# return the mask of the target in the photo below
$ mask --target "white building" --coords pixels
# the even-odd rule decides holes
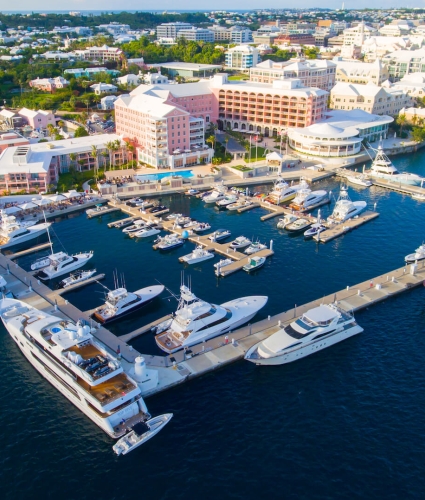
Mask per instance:
[[[259,61],[259,53],[257,49],[248,45],[240,45],[235,47],[234,47],[225,52],[225,65],[227,68],[234,69],[245,70],[253,67],[257,65]]]
[[[365,84],[372,83],[376,85],[380,85],[389,78],[389,73],[386,65],[382,63],[379,59],[372,63],[366,63],[358,61],[352,61],[342,60],[342,58],[337,57],[332,60],[336,65],[336,82],[352,83],[359,84]]]
[[[417,98],[422,99],[425,95],[425,72],[419,72],[406,75],[399,81],[393,84],[387,82],[383,85],[391,88],[400,90],[413,98]]]
[[[103,83],[97,83],[95,84],[90,86],[90,87],[96,95],[108,94],[117,92],[118,89],[115,85]]]
[[[415,50],[400,50],[389,54],[383,57],[383,62],[387,64],[390,77],[392,81],[396,81],[411,73],[421,72],[425,72],[425,48]]]
[[[378,30],[372,27],[367,25],[363,22],[360,22],[357,26],[350,28],[343,31],[343,45],[354,45],[361,46],[364,42],[365,39],[371,37],[369,36],[378,35]]]
[[[288,136],[289,146],[295,150],[308,155],[327,157],[349,157],[360,153],[363,139],[373,142],[387,137],[389,124],[393,122],[393,118],[386,116],[378,116],[358,109],[350,111],[335,111],[328,113],[327,118],[318,123],[304,128],[293,128],[288,130]]]
[[[84,50],[79,50],[73,51],[77,59],[84,60],[97,61],[104,62],[109,60],[112,61],[118,61],[123,58],[123,54],[122,50],[116,47],[111,47],[104,45],[100,47],[88,47]]]
[[[179,31],[185,29],[190,29],[193,27],[190,23],[178,22],[164,23],[157,26],[156,31],[157,37],[158,39],[163,38],[171,38],[175,40],[178,36]]]
[[[100,109],[105,110],[110,110],[114,109],[114,104],[115,102],[118,98],[118,96],[109,95],[102,98],[101,97],[100,104]]]
[[[127,87],[140,85],[141,81],[140,77],[137,75],[131,74],[127,74],[127,75],[120,77],[116,78],[116,82],[121,85],[127,86]]]
[[[184,38],[189,41],[201,41],[210,42],[210,43],[214,42],[214,34],[212,30],[206,29],[193,27],[189,29],[182,29],[178,31],[177,38]]]

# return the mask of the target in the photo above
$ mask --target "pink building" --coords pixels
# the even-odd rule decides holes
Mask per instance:
[[[56,121],[54,115],[51,111],[40,110],[38,111],[30,110],[26,108],[22,108],[18,113],[27,123],[30,126],[35,129],[46,129],[47,125],[52,124],[50,125],[56,126]]]
[[[9,133],[4,133],[0,135],[0,153],[9,147],[26,145],[30,142],[25,138],[16,133],[12,132]]]
[[[65,88],[69,85],[69,81],[60,76],[54,78],[38,78],[29,82],[29,86],[36,89],[53,93],[57,89]]]

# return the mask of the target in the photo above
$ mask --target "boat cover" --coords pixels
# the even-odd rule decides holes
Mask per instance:
[[[142,436],[145,433],[150,430],[149,426],[146,423],[142,422],[138,422],[140,423],[136,423],[132,428],[132,429],[138,436]]]

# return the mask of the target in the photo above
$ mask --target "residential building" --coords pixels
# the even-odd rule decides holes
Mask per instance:
[[[390,77],[387,66],[383,64],[381,60],[377,60],[372,63],[368,63],[344,60],[340,57],[333,58],[333,60],[336,65],[336,77],[335,75],[336,82],[352,83],[357,84],[365,84],[372,83],[379,86]]]
[[[71,52],[70,53],[64,52],[57,50],[53,51],[48,51],[40,55],[40,57],[44,58],[47,60],[62,61],[75,59],[75,55]]]
[[[393,118],[386,116],[379,116],[357,109],[349,111],[334,111],[327,113],[325,118],[319,122],[304,128],[292,128],[288,130],[288,143],[291,148],[303,154],[326,157],[347,157],[361,153],[362,142],[365,138],[368,142],[375,142],[387,137],[389,124],[393,122]]]
[[[257,49],[251,46],[247,45],[241,45],[234,47],[225,52],[225,65],[227,68],[234,69],[245,70],[253,67],[257,65],[259,61],[259,53]]]
[[[6,128],[13,129],[22,125],[23,119],[18,113],[9,110],[5,108],[3,108],[0,112],[0,124],[3,124],[2,128],[4,129]]]
[[[421,72],[425,72],[425,48],[415,50],[399,50],[383,57],[383,62],[387,64],[391,81],[396,81],[411,73]]]
[[[147,73],[143,75],[143,74],[139,73],[139,77],[143,80],[143,83],[150,85],[164,84],[168,84],[169,82],[168,78],[164,75],[161,74],[160,70],[158,70],[158,73]]]
[[[99,61],[103,63],[106,61],[121,61],[124,57],[122,50],[116,47],[111,47],[104,45],[100,47],[88,47],[84,50],[78,50],[74,51],[75,57],[80,60]]]
[[[114,36],[122,34],[126,34],[130,29],[130,25],[126,24],[121,24],[117,22],[112,22],[110,23],[97,26],[97,29],[101,31],[105,31],[113,35]]]
[[[156,30],[157,38],[171,38],[175,40],[178,36],[179,31],[185,29],[190,29],[193,27],[190,23],[178,22],[173,22],[169,23],[163,23],[157,26]]]
[[[54,78],[38,78],[29,82],[29,86],[36,89],[53,93],[57,89],[65,88],[69,85],[69,81],[67,81],[64,77],[59,76]]]
[[[26,108],[22,108],[18,113],[26,123],[34,129],[46,129],[47,125],[51,125],[56,126],[56,122],[54,114],[50,111],[40,110],[36,111],[34,110],[30,110]]]
[[[195,41],[214,42],[214,34],[212,30],[206,29],[193,27],[189,29],[182,29],[178,31],[177,36],[179,38],[184,38],[189,41]]]
[[[411,28],[407,28],[402,26],[390,24],[386,25],[379,29],[379,34],[382,36],[388,36],[399,37],[405,35],[409,33]]]
[[[414,100],[407,94],[398,89],[388,88],[384,88],[371,84],[364,85],[360,84],[353,84],[338,82],[331,91],[330,98],[330,108],[333,109],[345,110],[360,109],[373,114],[394,116],[398,114],[403,107],[408,107],[412,105]]]
[[[330,91],[334,85],[335,81],[336,64],[334,62],[325,60],[310,60],[302,58],[296,58],[281,62],[277,62],[267,59],[249,70],[250,74],[250,81],[261,83],[271,83],[276,80],[292,78],[300,79],[304,87],[316,87],[326,91]]]
[[[366,38],[379,34],[378,30],[372,27],[367,25],[362,21],[356,26],[347,29],[343,31],[343,45],[356,45],[361,46]]]
[[[166,70],[170,77],[174,77],[179,76],[186,78],[204,78],[212,75],[223,68],[221,65],[217,65],[203,64],[180,62],[176,61],[176,62],[153,64],[147,65],[151,68],[157,68],[159,71],[161,67]],[[158,81],[154,83],[162,83]]]
[[[421,99],[422,100],[425,96],[425,72],[419,72],[417,73],[413,73],[406,75],[399,81],[393,84],[386,83],[384,86],[388,86],[391,88],[400,90],[413,98]]]
[[[288,33],[286,34],[281,34],[274,40],[274,44],[279,45],[315,45],[316,42],[314,36],[310,33]]]
[[[140,76],[133,74],[127,74],[127,75],[120,77],[116,78],[116,82],[121,85],[128,86],[126,87],[136,86],[140,84],[141,82]]]
[[[90,86],[90,87],[95,94],[98,95],[109,94],[117,92],[118,89],[117,86],[111,84],[101,83],[97,83]]]
[[[265,45],[263,44],[269,45],[273,45],[275,44],[275,40],[279,37],[279,33],[263,33],[261,34],[253,34],[253,43],[257,45]]]
[[[425,122],[425,108],[415,108],[412,107],[408,108],[404,108],[400,110],[400,115],[405,115],[407,121],[415,125],[422,126],[424,126]]]
[[[114,104],[115,102],[118,98],[118,96],[110,95],[108,95],[100,99],[100,109],[105,110],[110,110],[114,109]]]
[[[68,69],[64,70],[64,75],[68,75],[69,77],[80,78],[85,78],[90,79],[94,78],[97,74],[102,73],[106,73],[114,77],[120,75],[120,71],[116,70],[110,70],[105,67],[95,67],[93,68],[86,68],[84,69],[80,68],[76,68]]]
[[[5,133],[0,133],[0,154],[9,147],[21,146],[29,144],[29,140],[14,132],[9,132]]]

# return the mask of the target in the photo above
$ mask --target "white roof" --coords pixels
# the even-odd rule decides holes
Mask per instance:
[[[14,112],[10,111],[6,109],[4,109],[0,111],[0,116],[2,116],[6,118],[11,118],[15,116],[17,114]]]
[[[221,65],[202,64],[183,62],[170,62],[168,63],[154,64],[150,64],[149,67],[162,67],[167,69],[184,70],[191,70],[195,71],[221,68]]]
[[[331,91],[331,94],[336,95],[341,95],[364,96],[369,96],[374,97],[382,91],[381,87],[374,84],[375,83],[361,84],[356,84],[341,82],[337,82]]]
[[[311,309],[305,313],[305,316],[314,322],[317,323],[330,321],[338,315],[337,311],[336,311],[325,305],[321,305],[317,307],[312,309]]]

